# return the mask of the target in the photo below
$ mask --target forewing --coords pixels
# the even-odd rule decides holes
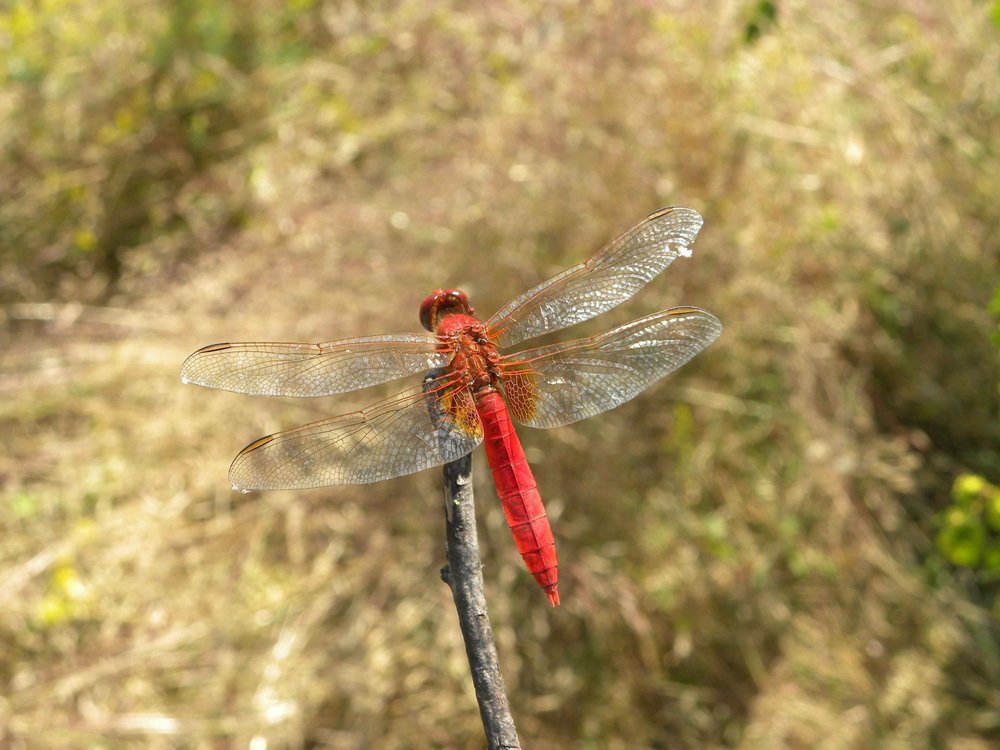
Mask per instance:
[[[295,489],[335,485],[371,483],[425,469],[454,460],[472,451],[483,439],[482,427],[469,389],[458,385],[453,377],[443,376],[422,387],[414,388],[360,411],[331,418],[258,439],[242,450],[231,464],[229,479],[235,490]]]
[[[519,342],[587,320],[620,304],[631,297],[679,256],[692,254],[690,248],[702,224],[702,217],[693,209],[676,207],[661,209],[608,244],[589,260],[563,272],[525,293],[502,308],[486,323],[490,335],[501,348],[509,347]]]
[[[450,359],[450,353],[440,350],[440,341],[432,334],[400,334],[348,339],[318,344],[257,342],[221,343],[207,346],[191,354],[182,365],[181,378],[183,382],[247,394],[297,397],[332,395],[360,389],[445,365]]]
[[[721,334],[722,326],[719,320],[709,312],[693,307],[679,307],[642,318],[597,336],[517,353],[506,357],[502,365],[502,380],[508,406],[515,420],[533,427],[556,427],[593,416],[628,401],[656,381],[675,371],[712,343]]]

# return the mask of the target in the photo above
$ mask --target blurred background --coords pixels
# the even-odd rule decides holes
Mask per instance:
[[[225,477],[230,458],[254,437],[371,403],[396,387],[307,402],[239,396],[179,384],[184,356],[207,342],[245,340],[314,341],[416,329],[419,301],[439,285],[465,289],[483,314],[583,258],[661,205],[690,205],[707,220],[694,250],[625,306],[571,332],[590,333],[677,304],[705,306],[725,322],[723,338],[682,371],[613,412],[558,430],[521,432],[558,536],[563,606],[553,610],[519,561],[479,452],[476,483],[487,592],[514,713],[525,748],[990,748],[1000,739],[1000,523],[997,322],[1000,311],[1000,3],[977,0],[827,3],[786,0],[695,2],[430,2],[10,0],[0,8],[0,740],[4,748],[480,748],[484,741],[449,591],[439,578],[445,539],[438,470],[363,487],[234,495]]]

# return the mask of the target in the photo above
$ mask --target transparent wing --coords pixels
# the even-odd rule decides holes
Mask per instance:
[[[237,455],[230,468],[229,478],[235,490],[294,489],[334,485],[371,483],[414,472],[454,460],[472,451],[483,440],[482,427],[469,389],[458,385],[454,376],[444,375],[358,412],[341,415],[258,439],[246,447]]]
[[[626,301],[679,256],[692,254],[690,248],[703,222],[699,214],[690,208],[662,208],[608,244],[590,259],[559,274],[522,295],[505,306],[486,323],[490,336],[500,348],[509,347],[519,342],[587,320]]]
[[[293,396],[298,397],[332,395],[360,389],[445,365],[450,359],[450,353],[441,350],[441,343],[432,333],[373,336],[316,344],[260,342],[222,343],[207,346],[191,354],[181,366],[182,382],[254,395]]]
[[[642,318],[597,336],[521,352],[506,357],[502,365],[504,390],[509,409],[516,420],[531,427],[556,427],[593,416],[628,401],[657,380],[675,371],[712,343],[722,332],[721,322],[709,312],[694,307],[678,307]]]

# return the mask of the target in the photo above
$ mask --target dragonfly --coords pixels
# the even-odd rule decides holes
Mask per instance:
[[[228,471],[233,489],[245,491],[306,488],[379,482],[457,460],[483,444],[501,506],[524,563],[554,607],[559,604],[557,555],[551,525],[514,423],[541,429],[571,424],[621,405],[692,359],[719,337],[723,326],[711,312],[695,307],[676,307],[648,315],[598,335],[515,351],[517,344],[588,320],[625,302],[679,257],[688,257],[703,220],[692,208],[672,207],[657,211],[604,246],[594,256],[550,278],[509,302],[484,322],[478,319],[466,293],[453,289],[437,289],[422,302],[418,315],[426,332],[348,338],[322,343],[230,342],[208,345],[191,354],[181,366],[181,382],[252,395],[310,397],[342,394],[421,373],[423,382],[362,409],[256,439],[239,452]]]

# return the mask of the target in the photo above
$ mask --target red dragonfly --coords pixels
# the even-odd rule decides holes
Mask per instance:
[[[521,557],[554,606],[559,602],[554,538],[532,473],[511,420],[533,427],[556,427],[590,417],[624,403],[698,354],[719,336],[723,326],[712,313],[693,307],[678,307],[655,313],[596,336],[510,353],[517,343],[585,321],[626,301],[680,256],[688,256],[703,219],[687,207],[659,210],[602,248],[595,256],[555,276],[511,301],[485,322],[478,320],[466,294],[457,290],[436,290],[420,307],[420,322],[429,332],[343,339],[326,343],[217,343],[190,354],[181,367],[182,382],[255,395],[310,397],[344,393],[431,370],[424,383],[359,411],[326,419],[257,439],[237,454],[228,474],[234,490],[291,489],[376,482],[457,460],[483,442],[499,497]]]

